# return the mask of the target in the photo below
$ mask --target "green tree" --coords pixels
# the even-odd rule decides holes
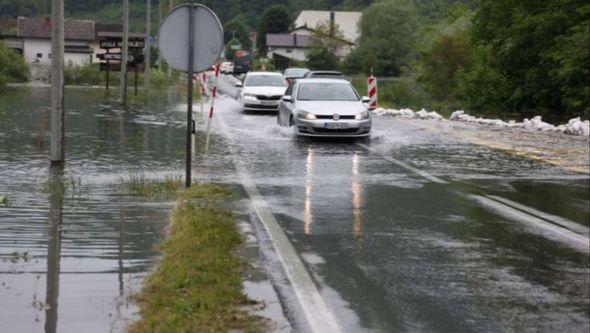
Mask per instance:
[[[365,59],[363,66],[366,73],[370,66],[374,66],[375,72],[380,75],[399,75],[404,67],[409,65],[412,55],[417,27],[417,21],[414,4],[411,0],[385,0],[373,4],[364,11],[360,24],[361,35],[355,53],[359,53],[361,57]],[[356,54],[352,57],[360,57]]]
[[[224,26],[224,40],[226,44],[234,37],[239,40],[243,50],[250,50],[252,45],[250,38],[250,28],[246,24],[242,16],[236,16],[231,20],[227,22]]]
[[[287,33],[291,25],[291,19],[287,7],[280,5],[271,6],[263,12],[258,25],[257,34],[257,48],[259,52],[263,54],[266,53],[267,48],[266,41],[266,33]]]
[[[519,111],[530,110],[550,110],[554,113],[570,116],[589,112],[590,96],[588,89],[588,27],[590,23],[590,2],[577,0],[482,0],[473,20],[473,39],[479,50],[484,49],[489,52],[488,56],[478,57],[478,61],[483,62],[474,67],[473,72],[468,71],[463,75],[466,80],[463,84],[467,94],[496,94],[489,90],[479,91],[475,88],[479,83],[477,79],[483,72],[495,74],[486,78],[503,76],[508,85],[509,95],[502,104],[502,109]]]
[[[307,65],[310,69],[315,70],[333,70],[338,69],[340,60],[326,47],[317,47],[309,51],[307,59]]]
[[[431,96],[440,101],[447,100],[455,100],[457,96],[457,72],[471,67],[473,50],[470,35],[470,24],[472,15],[470,11],[464,8],[457,8],[452,11],[442,20],[425,28],[421,32],[417,47],[419,56],[418,65],[418,79],[424,86]]]

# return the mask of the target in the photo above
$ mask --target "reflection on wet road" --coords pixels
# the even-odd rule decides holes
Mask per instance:
[[[352,142],[307,140],[295,138],[289,129],[277,127],[274,115],[242,114],[232,98],[222,98],[219,103],[219,113],[232,135],[240,140],[227,141],[222,128],[217,129],[208,158],[198,158],[203,172],[200,178],[237,183],[226,146],[232,146],[279,222],[319,283],[324,297],[334,310],[344,331],[425,331],[458,332],[541,330],[587,331],[589,327],[589,253],[569,244],[570,239],[556,239],[544,229],[506,216],[512,207],[500,202],[501,212],[491,209],[472,197],[496,197],[530,208],[532,212],[551,214],[549,220],[524,214],[545,226],[551,224],[551,215],[575,224],[571,232],[582,232],[588,228],[589,198],[588,177],[568,172],[545,164],[485,148],[458,142],[439,133],[431,132],[388,118],[375,118],[375,131],[366,149]],[[411,171],[414,167],[431,177]]]

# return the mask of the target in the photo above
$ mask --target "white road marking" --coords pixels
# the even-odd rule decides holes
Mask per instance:
[[[507,205],[537,217],[548,221],[554,224],[559,225],[576,233],[587,236],[590,235],[590,229],[583,225],[562,217],[546,213],[538,210],[518,203],[508,199],[493,195],[487,195],[487,197],[493,200],[499,201]]]
[[[530,207],[496,196],[467,195],[467,197],[475,200],[483,206],[505,217],[537,228],[546,237],[567,245],[583,253],[590,253],[590,239],[582,234],[588,235],[588,228],[563,218],[542,212]],[[413,167],[392,157],[388,156],[365,144],[357,143],[357,145],[380,156],[384,159],[409,171],[421,176],[426,179],[439,184],[447,184],[449,183],[422,170]]]
[[[521,222],[535,227],[541,231],[543,235],[551,239],[562,242],[579,251],[585,253],[590,253],[590,242],[588,238],[581,235],[570,230],[554,224],[546,222],[546,221],[506,205],[500,202],[481,195],[468,195],[473,199],[477,201],[484,206],[507,218]]]
[[[260,193],[251,177],[250,176],[244,163],[230,147],[239,176],[243,186],[249,196],[255,211],[259,219],[263,225],[271,240],[297,298],[302,308],[308,323],[313,332],[321,333],[334,332],[341,332],[335,316],[327,305],[300,258],[273,214],[269,206]],[[221,116],[218,116],[219,123],[223,132],[233,141],[234,139],[232,134],[228,129]]]

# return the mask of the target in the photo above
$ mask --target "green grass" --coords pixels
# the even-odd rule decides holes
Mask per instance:
[[[217,186],[205,184],[197,184],[177,194],[180,202],[172,215],[170,231],[167,238],[160,248],[164,255],[156,269],[145,281],[141,293],[136,296],[140,311],[141,319],[130,326],[128,331],[132,333],[139,332],[225,332],[233,330],[248,332],[259,332],[264,330],[264,323],[261,318],[248,314],[243,306],[251,303],[242,291],[242,278],[245,265],[236,255],[236,251],[241,245],[241,238],[235,226],[233,213],[218,208],[219,203],[217,199],[227,196],[229,192]]]

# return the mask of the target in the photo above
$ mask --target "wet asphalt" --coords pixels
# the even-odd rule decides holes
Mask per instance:
[[[207,153],[198,158],[205,179],[236,182],[228,151],[235,151],[312,274],[345,331],[421,331],[450,332],[559,331],[586,332],[589,327],[589,260],[587,252],[571,247],[568,239],[555,238],[547,232],[482,205],[470,195],[493,195],[504,198],[541,212],[568,219],[587,232],[589,215],[589,187],[587,176],[564,171],[556,167],[480,146],[470,145],[395,119],[375,117],[371,142],[300,139],[290,129],[277,127],[276,116],[262,113],[242,113],[232,96],[236,94],[229,79],[221,82],[220,87],[226,94],[218,102],[215,114],[237,140],[229,140],[220,126],[215,127],[212,142]],[[443,180],[445,184],[435,183],[388,161],[388,156]]]

